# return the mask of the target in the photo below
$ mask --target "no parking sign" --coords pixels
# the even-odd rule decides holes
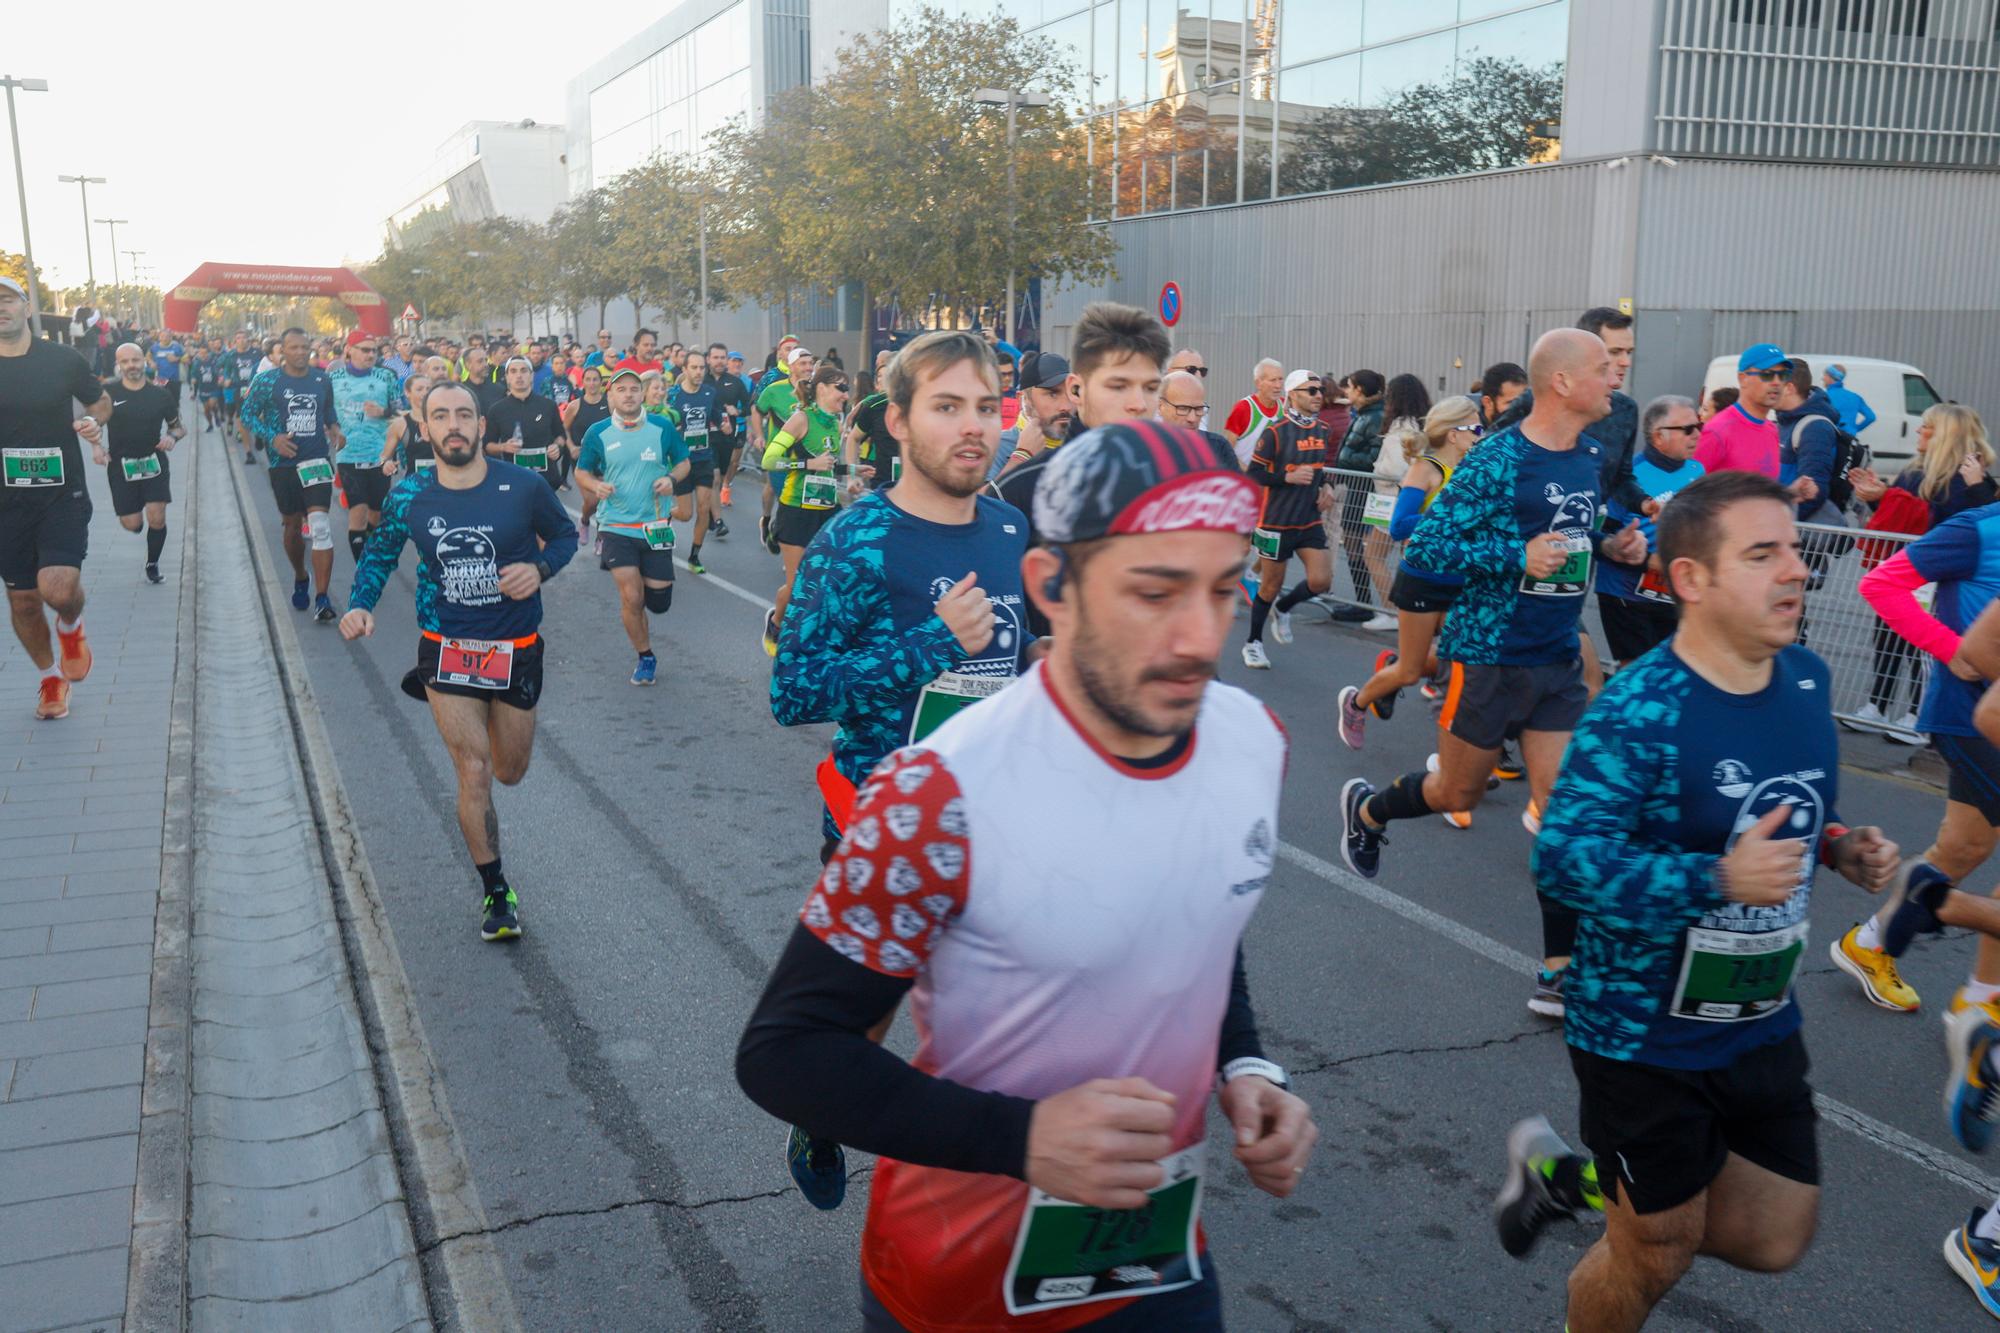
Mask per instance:
[[[1176,282],[1168,281],[1163,286],[1159,295],[1158,306],[1159,315],[1165,325],[1172,327],[1177,323],[1182,311],[1182,294]]]

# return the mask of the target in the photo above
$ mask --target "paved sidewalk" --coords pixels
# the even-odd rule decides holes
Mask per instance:
[[[144,538],[122,531],[112,514],[102,469],[92,468],[91,550],[85,567],[86,629],[96,658],[89,679],[73,687],[69,718],[45,723],[32,717],[39,675],[10,632],[0,647],[0,1329],[120,1328],[125,1312],[168,769],[168,733],[176,657],[184,505],[171,505],[163,585],[148,585],[143,576]],[[174,454],[176,491],[190,446],[184,442]]]

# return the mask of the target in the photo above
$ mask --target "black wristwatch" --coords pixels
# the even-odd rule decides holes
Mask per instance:
[[[535,562],[535,567],[541,582],[546,583],[552,579],[555,571],[545,559],[539,558]]]

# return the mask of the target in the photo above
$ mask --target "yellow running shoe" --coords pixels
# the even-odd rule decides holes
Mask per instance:
[[[1862,947],[1857,943],[1860,927],[1857,923],[1829,948],[1833,963],[1860,983],[1865,997],[1876,1006],[1901,1012],[1914,1012],[1920,1008],[1921,1001],[1917,992],[1900,978],[1894,959],[1881,950]]]
[[[1974,1005],[1984,1010],[1987,1018],[1996,1025],[2000,1025],[2000,1001],[1973,1002],[1966,999],[1964,987],[1956,989],[1943,1017],[1948,1026],[1952,1016]]]

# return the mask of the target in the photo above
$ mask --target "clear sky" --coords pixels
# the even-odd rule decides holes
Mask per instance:
[[[470,119],[562,122],[566,80],[596,57],[600,24],[558,18],[545,0],[489,0],[476,6],[271,4],[237,0],[185,5],[106,0],[80,5],[8,0],[0,74],[47,79],[49,93],[15,92],[35,259],[54,286],[82,285],[86,271],[79,187],[57,183],[58,174],[106,177],[108,185],[89,187],[94,217],[129,219],[117,228],[119,249],[137,249],[149,282],[167,289],[205,260],[320,266],[369,259],[379,252],[384,218],[407,200],[440,143]],[[20,213],[11,156],[0,144],[0,249],[21,250]],[[91,227],[98,280],[112,278],[109,229]]]

